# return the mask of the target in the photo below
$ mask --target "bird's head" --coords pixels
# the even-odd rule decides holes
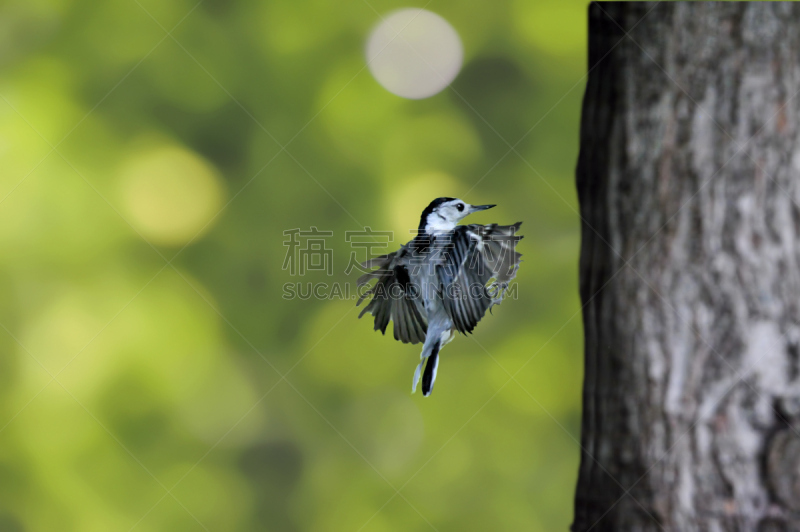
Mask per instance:
[[[470,214],[494,207],[496,205],[471,205],[460,199],[456,198],[442,197],[444,198],[438,198],[431,202],[422,213],[420,222],[419,231],[429,234],[433,234],[451,231],[455,228],[458,222]]]

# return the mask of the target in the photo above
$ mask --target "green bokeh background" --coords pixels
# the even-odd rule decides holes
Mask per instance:
[[[403,3],[374,0],[323,1],[123,0],[10,0],[0,3],[0,379],[0,531],[252,531],[565,530],[572,518],[572,496],[577,472],[583,344],[577,287],[579,225],[573,180],[585,70],[586,2],[560,0]],[[356,274],[344,275],[351,249],[344,234],[364,226],[396,232],[393,247],[406,240],[427,202],[441,194],[499,206],[468,221],[524,224],[516,299],[506,301],[467,338],[459,335],[444,351],[435,393],[430,399],[408,393],[420,349],[379,335],[349,300],[282,298],[284,282],[354,283]],[[382,89],[365,66],[364,40],[381,15],[404,6],[427,7],[452,23],[465,47],[464,67],[451,88],[425,100],[405,100]],[[315,270],[300,278],[283,269],[285,229],[332,230],[333,278]]]

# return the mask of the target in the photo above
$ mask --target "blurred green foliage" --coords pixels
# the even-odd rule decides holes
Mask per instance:
[[[363,43],[381,14],[409,5],[392,1],[184,0],[7,0],[0,4],[0,358],[0,531],[203,530],[248,531],[565,530],[571,520],[578,459],[582,343],[577,286],[579,227],[573,179],[585,68],[586,2],[434,0],[423,5],[450,21],[465,43],[465,65],[451,88],[427,100],[404,100],[382,89],[364,66]],[[435,394],[429,399],[408,393],[420,349],[374,333],[369,319],[359,320],[352,300],[282,299],[284,283],[298,281],[283,269],[287,228],[333,230],[334,278],[312,271],[302,281],[354,283],[356,275],[343,275],[350,250],[343,233],[366,226],[397,232],[393,247],[405,241],[427,203],[440,194],[500,206],[469,221],[524,224],[517,300],[507,300],[479,325],[473,338],[459,336],[444,352]]]

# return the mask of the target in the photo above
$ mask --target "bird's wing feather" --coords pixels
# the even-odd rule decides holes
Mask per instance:
[[[366,273],[358,279],[358,287],[365,285],[374,279],[378,279],[376,283],[359,298],[357,306],[368,297],[372,298],[360,314],[359,318],[369,311],[374,317],[374,330],[379,330],[384,334],[390,320],[393,322],[394,338],[405,343],[417,344],[425,340],[427,329],[427,322],[423,305],[418,292],[415,292],[407,269],[400,259],[405,252],[404,248],[399,251],[371,259],[361,266],[378,269]]]
[[[489,308],[501,301],[509,282],[514,278],[519,267],[521,255],[516,250],[516,245],[522,237],[515,234],[522,222],[507,226],[500,226],[496,224],[458,226],[454,231],[450,242],[440,249],[437,258],[437,275],[442,291],[442,298],[445,310],[452,320],[456,329],[463,333],[471,332]],[[488,287],[486,284],[494,280]]]

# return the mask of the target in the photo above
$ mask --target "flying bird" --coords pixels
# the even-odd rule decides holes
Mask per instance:
[[[360,314],[359,318],[369,311],[374,318],[374,329],[385,333],[389,320],[393,322],[394,338],[404,343],[423,344],[420,362],[414,374],[412,388],[414,394],[421,375],[423,396],[430,396],[436,378],[441,348],[453,339],[456,331],[464,334],[471,333],[488,309],[501,302],[509,283],[516,276],[521,256],[515,248],[522,236],[515,235],[522,222],[511,225],[457,225],[461,220],[470,214],[492,208],[496,205],[471,205],[457,198],[443,197],[431,202],[422,213],[416,236],[397,251],[367,260],[361,267],[370,270],[358,279],[359,288],[376,279],[378,281],[358,299],[357,306],[370,296],[370,301]]]

